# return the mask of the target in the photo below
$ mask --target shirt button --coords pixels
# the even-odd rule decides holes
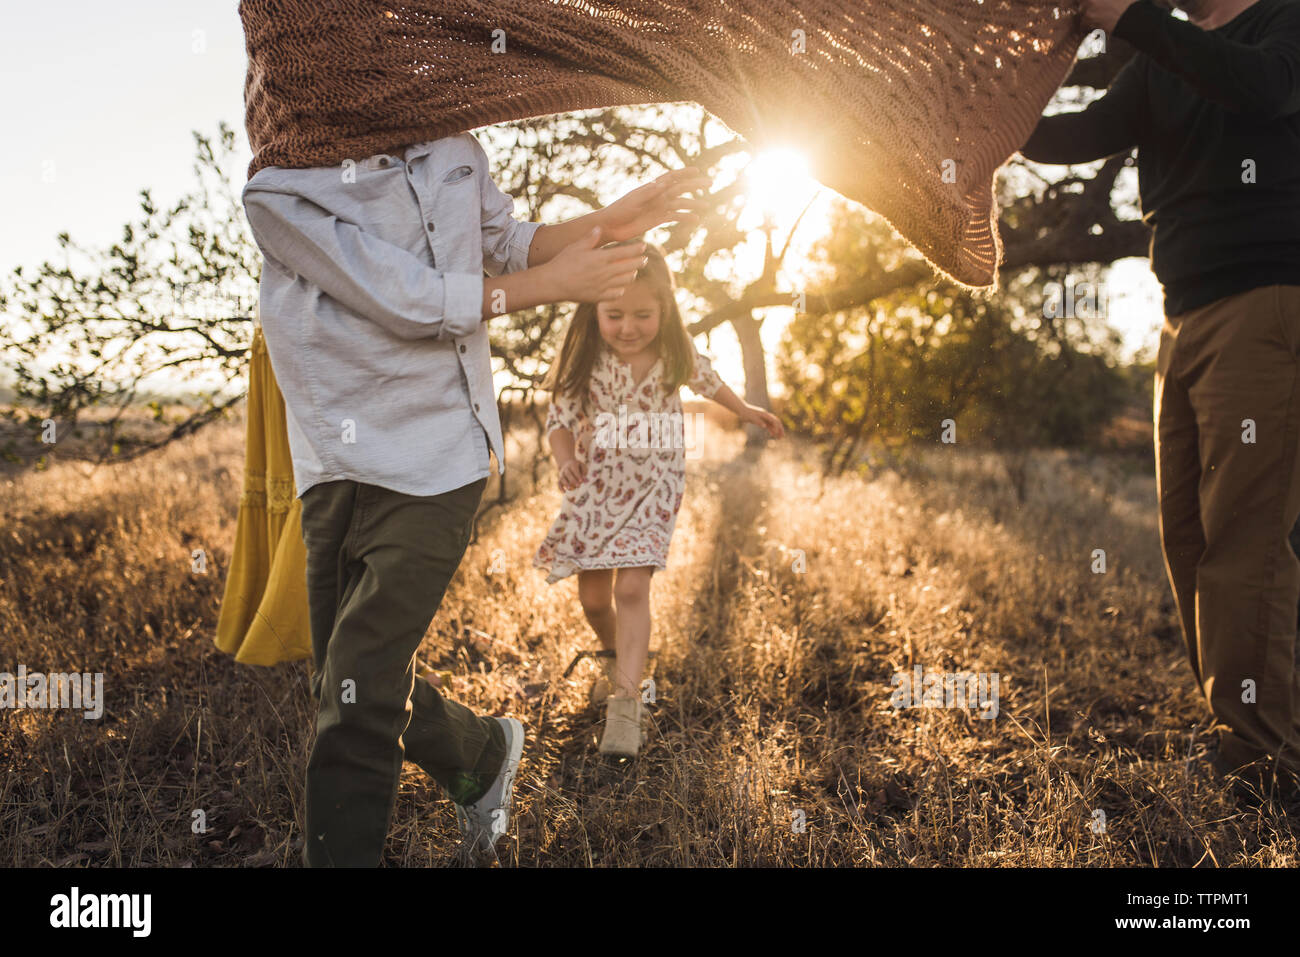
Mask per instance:
[[[475,402],[473,407],[476,412],[479,411],[479,404]]]
[[[430,222],[427,223],[427,228],[429,231],[433,231],[435,227],[434,228],[434,223],[430,221]]]
[[[467,348],[464,344],[459,345],[459,349],[461,353],[465,353]]]
[[[389,160],[387,156],[382,156],[378,161],[378,165],[385,167],[389,165]]]

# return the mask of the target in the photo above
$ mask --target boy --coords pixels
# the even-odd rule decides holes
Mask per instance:
[[[630,238],[664,222],[695,222],[704,202],[683,195],[709,184],[693,167],[671,172],[593,213],[550,227],[513,219],[512,200],[491,182],[486,155],[473,135],[460,134],[391,149],[333,167],[262,167],[246,183],[242,197],[255,240],[264,256],[260,293],[263,336],[282,392],[305,541],[314,669],[310,688],[320,707],[306,775],[306,836],[302,857],[307,866],[376,866],[382,854],[404,758],[422,767],[455,801],[462,834],[471,849],[490,849],[507,827],[524,731],[517,719],[481,717],[414,677],[414,655],[468,544],[471,525],[490,471],[489,450],[504,473],[504,446],[496,408],[486,321],[491,316],[553,302],[616,298],[642,262],[644,245],[603,249],[599,243]]]

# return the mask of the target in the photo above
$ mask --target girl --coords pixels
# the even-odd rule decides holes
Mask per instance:
[[[642,743],[640,682],[648,652],[651,623],[649,596],[652,574],[664,567],[684,487],[684,448],[680,386],[686,385],[778,438],[785,432],[774,414],[743,401],[718,378],[707,359],[696,351],[676,305],[674,280],[661,249],[647,241],[644,253],[648,260],[617,298],[578,305],[544,387],[553,393],[545,426],[564,495],[560,512],[534,557],[534,565],[548,570],[548,584],[577,573],[579,597],[587,619],[605,651],[616,654],[607,661],[605,678],[592,687],[592,702],[606,701],[606,723],[600,753],[633,757]]]

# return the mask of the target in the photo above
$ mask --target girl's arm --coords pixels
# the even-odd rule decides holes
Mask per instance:
[[[695,369],[687,384],[692,391],[721,405],[738,416],[742,422],[754,424],[764,429],[774,438],[784,437],[784,429],[779,419],[770,412],[743,400],[721,380],[712,367],[711,361],[697,351],[695,355]]]
[[[576,432],[580,426],[582,418],[581,401],[564,392],[553,393],[548,409],[546,423],[547,439],[556,463],[560,488],[565,491],[575,488],[585,479],[585,468],[576,456]]]
[[[723,383],[709,398],[736,414],[743,422],[756,425],[764,429],[774,438],[784,437],[784,429],[782,423],[773,413],[744,401]]]
[[[548,440],[557,465],[557,479],[560,489],[567,492],[580,486],[586,477],[585,465],[576,457],[576,441],[573,433],[565,428],[556,428],[548,433]]]
[[[566,428],[558,427],[548,433],[548,442],[557,466],[561,469],[576,458],[576,440],[574,434]]]
[[[738,396],[727,386],[723,383],[709,398],[743,419],[747,416],[750,406]]]

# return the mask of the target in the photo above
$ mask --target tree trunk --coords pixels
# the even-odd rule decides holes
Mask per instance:
[[[752,312],[731,319],[740,343],[745,377],[744,398],[747,402],[765,409],[771,408],[767,382],[765,356],[760,336],[761,322],[754,319]],[[745,425],[747,447],[761,445],[766,441],[767,433],[756,425]]]

